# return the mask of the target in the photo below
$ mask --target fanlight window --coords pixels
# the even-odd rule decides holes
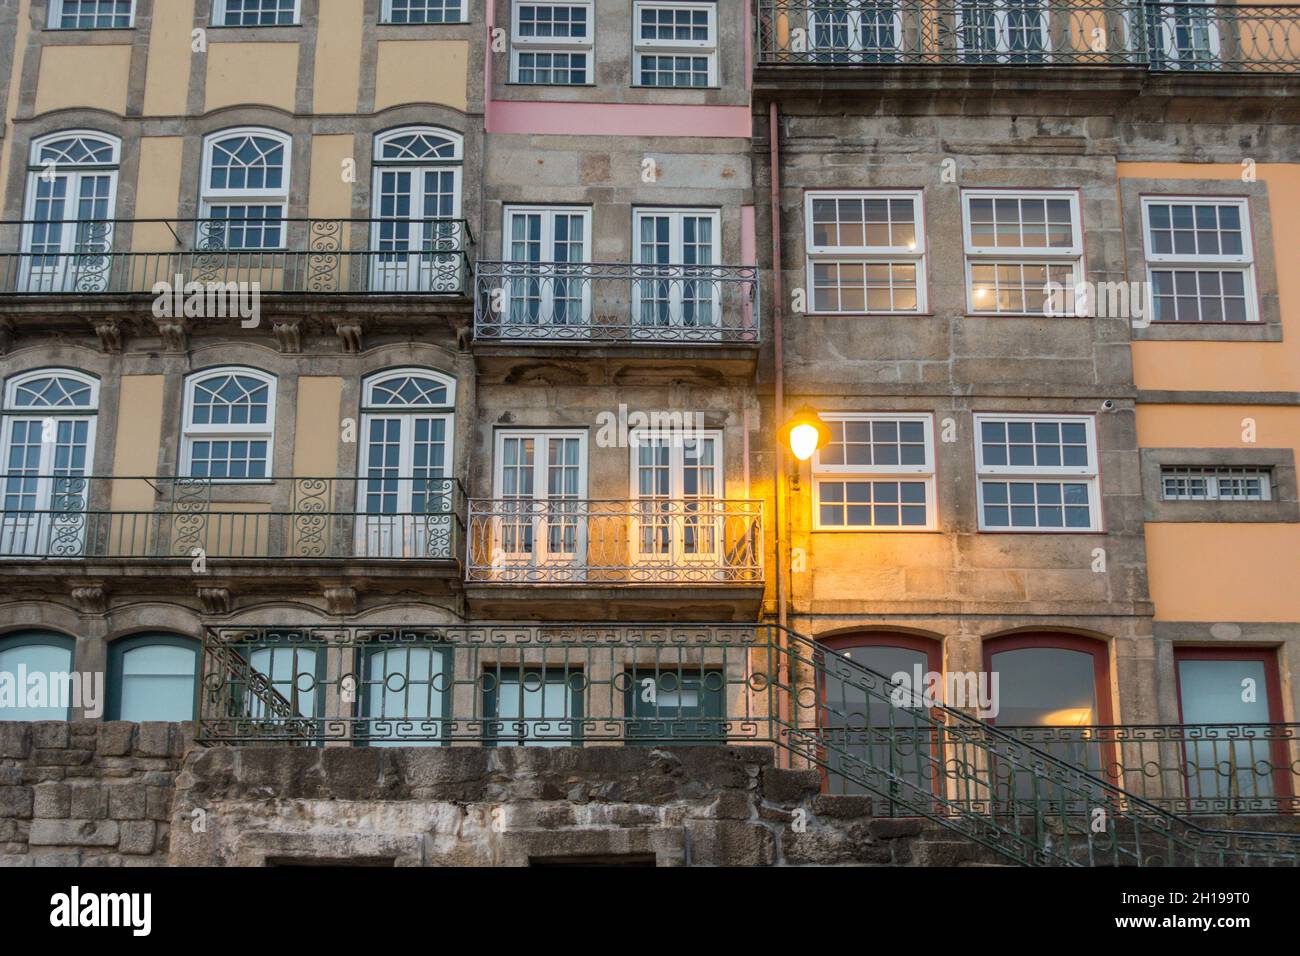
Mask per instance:
[[[456,160],[460,158],[461,146],[459,139],[453,139],[434,130],[396,130],[383,135],[377,141],[376,160],[380,162],[424,161],[433,160]]]
[[[196,382],[192,421],[195,424],[266,424],[268,413],[268,384],[255,378],[234,374],[229,374]]]
[[[264,135],[244,134],[216,141],[211,144],[209,187],[214,190],[282,190],[285,178],[285,144],[281,141]]]
[[[45,408],[72,408],[93,409],[97,402],[96,387],[94,381],[56,374],[23,379],[14,384],[11,399],[7,404],[12,409]]]
[[[100,139],[87,135],[71,135],[57,138],[40,143],[35,150],[35,164],[45,166],[52,163],[59,166],[116,165],[118,161],[117,144],[113,141]]]
[[[222,133],[208,141],[202,197],[206,220],[199,239],[204,246],[243,250],[275,249],[282,247],[284,238],[284,219],[289,196],[289,168],[291,147],[288,138],[272,130],[248,129]]]
[[[376,380],[368,384],[365,403],[369,407],[401,408],[406,407],[446,407],[454,402],[453,387],[446,381],[426,374],[412,373],[403,373]]]
[[[275,393],[274,381],[268,376],[245,369],[219,369],[192,380],[188,387],[182,474],[190,477],[223,480],[260,479],[269,477]]]

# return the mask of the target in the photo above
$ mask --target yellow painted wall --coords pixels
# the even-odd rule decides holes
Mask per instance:
[[[466,41],[446,41],[421,40],[417,41],[382,41],[378,45],[375,110],[379,110],[398,104],[418,102],[440,103],[462,111],[466,109],[468,46]]]
[[[1213,622],[1294,622],[1300,619],[1300,531],[1295,524],[1176,524],[1154,523],[1146,525],[1150,590],[1155,603],[1157,620]]]
[[[343,381],[340,377],[312,376],[301,376],[298,380],[297,418],[295,424],[293,474],[297,477],[333,477],[338,475],[338,446],[340,434],[340,412]]]
[[[361,67],[363,29],[365,13],[363,0],[332,0],[321,5],[318,20],[314,98],[314,112],[319,113],[355,113]]]
[[[344,160],[356,158],[354,148],[354,136],[347,134],[315,135],[312,140],[309,205],[309,216],[319,218],[343,218],[352,216],[352,196],[355,184],[344,180]],[[353,166],[353,172],[359,164]]]
[[[169,0],[154,5],[145,84],[144,115],[182,115],[186,110],[192,50],[191,46],[194,12],[194,0]]]
[[[140,219],[160,219],[175,218],[178,209],[182,161],[183,138],[179,137],[145,137],[140,140],[140,159],[136,199],[136,216]],[[175,249],[175,237],[165,223],[139,223],[134,227],[133,250],[137,252],[160,252]]]
[[[298,59],[298,43],[263,43],[209,42],[205,109],[209,111],[230,105],[259,104],[274,106],[292,112],[294,108]]]
[[[159,500],[152,482],[139,479],[157,474],[164,408],[164,377],[160,375],[124,375],[120,380],[120,392],[114,450],[113,475],[124,476],[113,479],[110,495],[110,510],[116,514],[107,530],[109,554],[138,555],[151,544],[152,515]]]
[[[125,115],[127,101],[131,47],[127,45],[97,45],[93,46],[46,46],[41,54],[35,110],[37,114],[68,108],[98,108],[120,115]]]

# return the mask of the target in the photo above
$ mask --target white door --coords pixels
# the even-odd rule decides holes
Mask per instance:
[[[372,291],[447,293],[460,291],[460,238],[456,221],[460,214],[459,167],[378,167],[375,174],[374,195],[375,208],[371,247],[371,287]]]
[[[671,578],[673,568],[680,568],[691,577],[701,573],[700,565],[714,565],[722,572],[724,525],[722,505],[721,435],[714,434],[695,435],[693,442],[665,436],[641,443],[633,451],[633,492],[636,502],[632,533],[635,563]]]
[[[67,292],[86,293],[102,292],[107,288],[111,263],[112,224],[110,220],[114,206],[115,172],[61,172],[50,170],[33,174],[29,180],[27,222],[23,227],[21,291],[33,293]]]
[[[358,517],[356,531],[356,554],[374,558],[451,558],[452,500],[445,478],[448,473],[450,415],[409,414],[364,415],[363,420],[364,447],[362,472],[358,484]]]
[[[633,216],[636,235],[637,263],[642,266],[662,266],[662,278],[638,280],[634,285],[633,310],[634,335],[638,338],[697,339],[718,338],[721,325],[721,283],[715,279],[713,267],[718,264],[719,226],[718,211],[675,210],[637,210]],[[653,273],[661,270],[641,270]]]
[[[505,212],[503,258],[513,266],[512,274],[504,280],[502,309],[503,323],[507,328],[536,327],[558,328],[556,334],[563,337],[585,336],[590,330],[591,284],[587,274],[590,210],[508,207]],[[503,337],[512,337],[507,330]]]
[[[4,428],[4,478],[0,480],[0,499],[3,503],[3,515],[0,519],[0,556],[79,556],[84,553],[89,464],[93,457],[94,419],[89,416],[20,417],[7,417]]]
[[[525,580],[582,580],[587,556],[586,433],[577,431],[552,433],[498,432],[495,483],[496,516],[494,520],[492,557],[494,572]]]

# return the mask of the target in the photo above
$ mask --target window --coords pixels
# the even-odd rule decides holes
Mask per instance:
[[[357,554],[370,557],[451,558],[453,510],[451,469],[455,381],[444,375],[424,368],[388,370],[366,380],[363,393],[362,424],[363,443],[358,493]]]
[[[213,0],[213,24],[219,26],[268,26],[289,25],[298,24],[298,0]]]
[[[4,388],[4,415],[0,433],[0,492],[0,556],[78,556],[84,553],[89,477],[92,473],[99,392],[98,381],[82,373],[64,369],[42,369],[13,377]]]
[[[197,373],[186,384],[181,469],[181,476],[217,480],[245,480],[270,478],[275,402],[275,379],[265,373],[248,368],[221,368]]]
[[[980,530],[1051,531],[1083,532],[1100,530],[1095,423],[1091,416],[1045,417],[1026,415],[975,415],[978,490],[979,524]]]
[[[897,7],[886,0],[841,0],[835,3],[811,5],[808,10],[808,48],[818,51],[816,59],[821,62],[892,62],[901,51],[902,16]]]
[[[318,718],[324,713],[326,694],[316,694],[325,681],[327,655],[323,647],[302,633],[287,631],[268,634],[261,645],[245,646],[250,667],[266,679],[271,689],[288,703],[292,712],[306,718]],[[242,704],[248,708],[249,719],[268,719],[263,703],[247,689],[236,686],[233,690],[247,695]]]
[[[22,237],[22,256],[18,275],[19,291],[35,293],[48,292],[92,293],[106,291],[112,262],[113,222],[121,141],[106,134],[85,130],[55,133],[32,142]]]
[[[831,430],[831,440],[818,452],[814,462],[814,529],[932,530],[936,527],[933,422],[931,415],[889,415],[855,414],[822,416]]]
[[[1153,322],[1245,322],[1258,320],[1247,199],[1144,197],[1142,201],[1145,246],[1153,312]]]
[[[503,314],[511,326],[589,326],[591,290],[582,266],[589,261],[591,210],[570,207],[507,206],[505,210],[503,256],[508,263],[528,265],[521,269],[514,269],[504,282]]]
[[[583,671],[566,666],[503,667],[498,665],[486,669],[481,682],[484,696],[484,733],[486,746],[506,746],[559,747],[581,745],[584,693],[587,683]]]
[[[511,66],[511,82],[525,84],[564,85],[581,85],[593,82],[591,71],[593,35],[593,6],[591,2],[573,3],[534,3],[515,0],[513,7]]]
[[[1212,467],[1162,466],[1161,471],[1162,498],[1166,500],[1189,501],[1268,501],[1271,497],[1271,473],[1269,468],[1243,467]]]
[[[461,0],[384,0],[382,22],[393,24],[417,24],[456,23],[465,22]]]
[[[407,127],[384,132],[375,138],[374,161],[371,289],[377,291],[446,293],[461,291],[462,258],[461,189],[463,141],[459,134],[436,127]]]
[[[168,635],[142,635],[113,641],[109,648],[109,661],[107,719],[137,721],[190,721],[196,717],[196,678],[198,667],[199,643],[192,638]]]
[[[808,283],[813,292],[812,310],[819,313],[913,313],[925,311],[925,242],[921,192],[857,191],[853,192],[811,192],[806,195],[805,210]]]
[[[964,2],[957,7],[957,45],[968,62],[992,63],[1013,63],[1042,62],[1051,47],[1049,6],[1042,0],[987,0],[981,3]]]
[[[632,449],[632,493],[637,505],[632,532],[638,564],[662,562],[675,568],[688,569],[692,562],[715,566],[721,562],[726,511],[721,502],[723,486],[721,433],[678,432],[670,435],[648,435],[640,438]]]
[[[717,31],[715,3],[663,3],[639,2],[634,5],[635,40],[634,77],[638,85],[661,87],[708,87],[717,85]]]
[[[200,247],[239,250],[279,249],[284,247],[285,215],[288,202],[291,141],[285,134],[272,130],[251,128],[223,131],[208,138],[205,143],[201,201],[202,217],[198,239]]]
[[[1073,291],[1083,279],[1082,248],[1078,195],[1070,190],[1022,193],[999,190],[968,190],[963,192],[964,226],[969,311],[976,314],[1044,315],[1051,310],[1059,314],[1073,312]],[[1053,306],[1048,298],[1055,290],[1061,301]]]
[[[641,742],[647,744],[655,742],[722,744],[725,740],[725,695],[727,680],[723,669],[703,668],[665,662],[634,665],[624,672],[624,710],[627,720],[625,734],[629,743]]]
[[[370,746],[392,746],[437,745],[447,743],[439,739],[450,730],[445,723],[451,717],[451,649],[427,638],[411,639],[403,634],[396,640],[382,638],[365,648],[365,692],[361,696],[366,719],[360,731],[360,741]]]
[[[587,436],[585,431],[500,430],[496,435],[496,456],[494,490],[499,518],[493,522],[493,566],[508,569],[584,564],[586,559]]]
[[[133,27],[134,0],[50,0],[49,26],[53,29],[119,29]]]
[[[0,682],[14,689],[13,699],[0,699],[0,721],[70,720],[73,703],[70,684],[66,676],[72,672],[74,643],[72,638],[49,632],[17,632],[0,638]]]
[[[720,259],[719,214],[717,210],[671,209],[635,209],[633,215],[637,264],[662,266],[660,278],[638,281],[634,286],[633,316],[639,337],[653,337],[655,330],[721,330],[720,287],[712,278],[712,268]]]

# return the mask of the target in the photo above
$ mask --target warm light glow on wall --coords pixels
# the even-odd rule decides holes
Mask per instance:
[[[831,430],[812,407],[805,406],[800,409],[781,428],[781,439],[798,461],[806,461],[822,446],[831,439]]]

